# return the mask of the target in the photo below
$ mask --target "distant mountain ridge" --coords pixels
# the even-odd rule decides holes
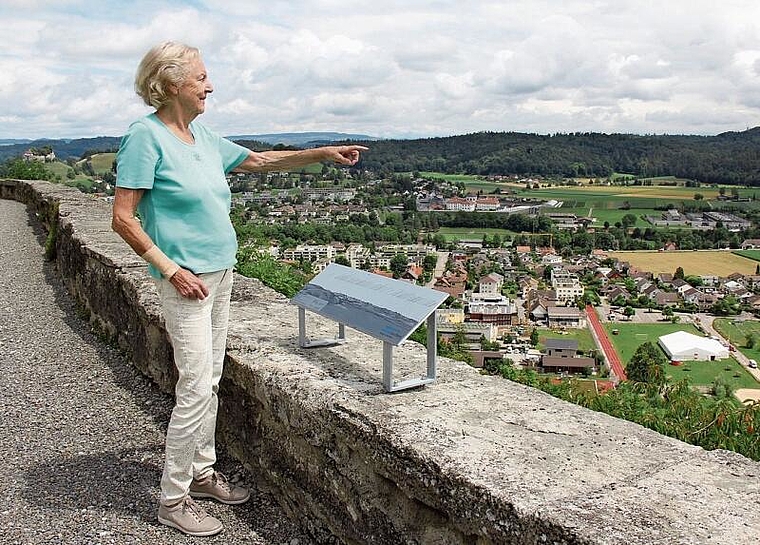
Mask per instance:
[[[19,144],[28,144],[32,142],[32,140],[28,139],[0,139],[0,146],[12,145]]]
[[[20,156],[31,147],[51,146],[57,157],[62,160],[73,158],[79,159],[86,151],[113,151],[119,148],[121,137],[101,136],[99,137],[75,139],[39,139],[35,140],[21,139],[0,139],[0,161],[4,161],[10,158]],[[379,138],[366,135],[352,134],[333,132],[305,132],[303,133],[273,133],[269,134],[229,136],[226,138],[236,141],[256,141],[271,145],[281,144],[300,147],[311,147],[328,144],[339,141],[350,140],[375,141]]]
[[[292,146],[307,147],[341,141],[376,141],[381,139],[366,135],[335,132],[301,132],[299,133],[280,133],[260,134],[228,136],[227,138],[236,141],[255,141],[264,142],[273,145],[282,144]]]

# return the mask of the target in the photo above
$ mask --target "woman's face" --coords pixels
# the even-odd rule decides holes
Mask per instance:
[[[208,77],[202,58],[198,57],[192,60],[188,68],[188,75],[182,84],[178,89],[177,99],[178,103],[184,112],[195,117],[205,111],[205,100],[207,95],[213,91],[213,87]]]

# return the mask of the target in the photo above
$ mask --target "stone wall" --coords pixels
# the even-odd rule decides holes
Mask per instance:
[[[219,439],[277,496],[289,513],[321,543],[446,544],[756,544],[760,535],[760,464],[726,451],[707,452],[635,425],[552,398],[541,392],[495,377],[484,376],[460,362],[440,359],[438,382],[421,389],[386,395],[381,387],[382,343],[349,329],[347,344],[332,348],[300,349],[297,344],[297,311],[285,298],[253,280],[237,276],[233,298],[227,363],[221,389]],[[0,197],[24,201],[45,227],[54,231],[58,270],[93,324],[125,350],[137,367],[170,393],[175,379],[169,346],[153,285],[141,260],[110,230],[110,208],[105,203],[58,184],[0,180]],[[424,350],[410,343],[395,351],[396,380],[425,374]],[[337,325],[308,314],[308,330],[313,336],[335,335]]]

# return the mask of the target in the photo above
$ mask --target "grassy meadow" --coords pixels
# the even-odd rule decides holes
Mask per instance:
[[[102,174],[106,172],[111,171],[113,162],[115,161],[116,153],[102,153],[91,156],[91,162],[94,172],[98,174]]]
[[[564,332],[543,328],[538,329],[539,337],[538,349],[543,350],[547,339],[561,339],[570,340],[574,339],[578,341],[578,349],[586,353],[597,348],[589,329],[585,328],[579,329],[569,329]]]

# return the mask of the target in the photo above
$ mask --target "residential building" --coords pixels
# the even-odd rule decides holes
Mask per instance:
[[[586,327],[586,320],[585,313],[581,311],[576,307],[569,306],[565,307],[553,306],[548,306],[547,311],[548,325],[552,328],[560,328],[564,327],[575,328],[579,328]]]
[[[577,275],[569,273],[566,269],[554,267],[551,272],[551,283],[556,295],[557,301],[566,305],[574,303],[578,298],[583,296],[584,290]]]
[[[491,294],[475,293],[467,304],[467,320],[474,322],[480,322],[491,323],[499,325],[515,325],[519,322],[518,315],[518,311],[515,302],[498,294]]]
[[[302,195],[305,201],[319,201],[328,200],[340,202],[348,201],[354,198],[356,194],[355,189],[341,188],[309,188],[302,190]]]
[[[582,372],[586,369],[594,369],[596,361],[592,358],[577,356],[578,341],[574,339],[548,339],[545,344],[545,349],[546,353],[541,357],[541,365],[544,372],[566,372],[573,373]]]
[[[453,197],[445,200],[446,210],[457,211],[467,211],[471,212],[476,210],[476,203],[470,200],[464,199],[460,197]]]
[[[751,249],[760,249],[760,239],[747,239],[742,242],[741,247],[742,250]]]
[[[548,356],[568,358],[575,357],[578,349],[578,339],[550,339],[552,338],[546,340],[545,345],[545,351]]]
[[[495,342],[498,338],[498,329],[496,325],[491,323],[475,322],[468,322],[467,321],[457,324],[439,323],[436,328],[441,337],[446,340],[450,340],[460,331],[464,333],[466,341],[470,343],[479,343],[482,337],[491,342]]]
[[[497,273],[490,273],[479,280],[479,293],[500,294],[504,281],[504,277]]]
[[[299,245],[294,249],[288,249],[283,251],[283,259],[291,261],[308,261],[312,262],[325,258],[333,261],[337,254],[335,248],[330,245]]]
[[[496,211],[501,207],[501,203],[497,197],[479,197],[476,202],[476,211]]]

